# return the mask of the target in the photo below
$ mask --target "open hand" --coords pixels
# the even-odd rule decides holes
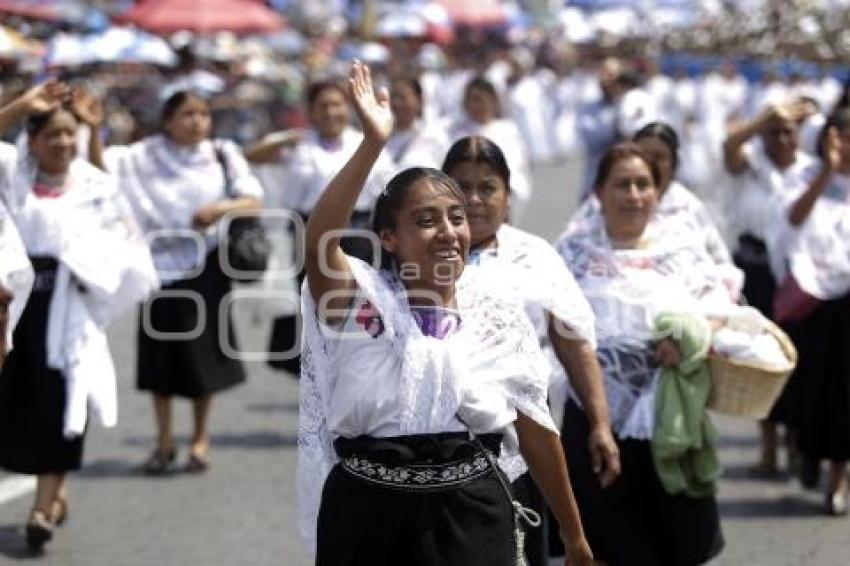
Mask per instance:
[[[71,106],[72,110],[79,120],[93,129],[97,128],[103,123],[105,115],[101,101],[90,93],[82,89],[74,89],[71,100]]]
[[[24,110],[28,115],[48,113],[57,108],[66,101],[67,101],[70,95],[70,89],[66,84],[56,80],[52,80],[30,88],[20,98]]]
[[[780,119],[796,123],[800,123],[814,113],[812,106],[807,101],[799,100],[794,102],[786,104],[779,104],[771,106],[770,111],[771,115]]]
[[[389,96],[385,88],[375,95],[369,67],[359,61],[355,61],[350,72],[348,83],[348,88],[353,104],[362,124],[365,137],[382,145],[389,139],[393,129],[393,118],[389,104]]]
[[[824,164],[828,166],[832,171],[841,165],[843,146],[843,142],[836,126],[830,126],[824,135],[822,148]]]

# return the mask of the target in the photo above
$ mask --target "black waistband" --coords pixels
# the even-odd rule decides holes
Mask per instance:
[[[353,439],[339,438],[334,442],[335,451],[340,458],[359,457],[387,465],[418,464],[440,464],[473,457],[479,450],[466,432],[376,438],[364,435]],[[497,457],[503,435],[498,433],[477,435],[484,446]]]

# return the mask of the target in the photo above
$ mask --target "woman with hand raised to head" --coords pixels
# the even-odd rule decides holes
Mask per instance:
[[[514,565],[514,520],[526,511],[513,505],[507,493],[507,481],[493,455],[504,461],[524,458],[559,521],[570,564],[590,564],[592,559],[578,516],[556,430],[546,407],[547,366],[533,330],[518,305],[464,270],[470,239],[463,195],[449,177],[436,170],[416,168],[402,172],[391,181],[375,203],[373,226],[382,254],[380,270],[345,255],[339,248],[339,231],[345,227],[362,187],[393,128],[387,94],[374,95],[369,69],[355,61],[348,87],[366,134],[357,151],[324,191],[306,227],[306,289],[303,295],[304,332],[299,433],[299,493],[302,534],[317,544],[317,565],[364,564]]]

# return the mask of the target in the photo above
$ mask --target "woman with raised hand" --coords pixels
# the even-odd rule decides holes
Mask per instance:
[[[550,399],[557,414],[561,412],[565,399],[567,374],[589,418],[588,450],[602,486],[610,485],[619,473],[618,449],[612,435],[602,378],[595,352],[594,316],[589,304],[554,248],[545,240],[507,224],[506,220],[509,207],[511,174],[503,153],[495,143],[481,136],[470,136],[457,141],[447,153],[442,168],[459,186],[466,200],[466,214],[471,237],[468,269],[482,269],[484,274],[502,282],[511,293],[523,298],[526,312],[536,331],[541,345],[552,363],[550,375]],[[529,565],[548,565],[548,544],[545,527],[530,530],[525,545]],[[521,500],[545,516],[546,510],[539,492],[529,476],[523,474],[514,485]]]
[[[172,429],[172,400],[175,396],[192,400],[193,428],[185,470],[198,473],[208,469],[210,445],[208,425],[213,396],[246,380],[243,364],[232,352],[239,352],[229,310],[223,314],[220,308],[233,287],[219,248],[220,221],[231,213],[259,211],[263,191],[234,142],[209,139],[212,123],[208,101],[189,91],[177,91],[164,102],[161,110],[161,131],[129,146],[109,146],[101,156],[93,152],[92,162],[101,163],[115,176],[148,240],[163,290],[147,304],[140,318],[138,336],[137,388],[152,394],[157,437],[155,446],[143,465],[143,472],[156,476],[174,471],[177,451]],[[98,126],[99,112],[83,112],[95,132]]]
[[[515,564],[514,521],[528,512],[514,507],[507,483],[493,456],[521,453],[558,520],[571,564],[589,564],[591,560],[566,474],[565,461],[545,400],[548,369],[532,329],[517,304],[463,269],[470,245],[464,197],[450,177],[431,169],[409,169],[393,178],[375,204],[373,228],[383,250],[382,267],[378,270],[342,253],[336,231],[345,227],[370,171],[393,129],[387,93],[375,97],[368,68],[355,62],[348,85],[366,134],[360,146],[320,197],[306,227],[306,289],[303,295],[305,347],[303,355],[299,433],[299,495],[303,535],[317,542],[317,565],[359,564],[506,565]]]
[[[714,495],[719,469],[712,448],[711,426],[704,409],[710,382],[704,363],[710,339],[710,318],[727,316],[734,307],[714,261],[686,236],[651,222],[658,202],[661,179],[657,166],[645,152],[633,142],[614,145],[601,159],[594,187],[602,211],[590,226],[579,232],[566,232],[555,245],[590,303],[596,316],[597,355],[602,369],[607,400],[622,465],[622,475],[606,490],[600,485],[584,449],[589,419],[574,398],[567,401],[561,437],[569,457],[570,474],[593,554],[608,564],[692,565],[706,562],[718,554],[723,544],[717,506]],[[657,442],[663,440],[669,415],[676,422],[693,423],[694,434],[689,452],[699,457],[699,466],[689,459],[668,461],[658,459]],[[687,387],[691,395],[683,406],[699,407],[686,413],[662,402],[662,368],[684,373],[699,370]],[[661,333],[662,324],[672,316],[681,331]]]
[[[850,458],[850,355],[847,346],[850,329],[850,192],[850,108],[841,108],[829,117],[820,138],[819,148],[820,164],[804,189],[788,199],[782,210],[787,221],[788,239],[784,258],[788,273],[777,295],[775,313],[793,339],[799,354],[799,361],[785,394],[791,409],[791,422],[798,432],[798,444],[803,460],[800,479],[806,488],[818,486],[821,461],[829,462],[829,475],[826,483],[825,512],[832,516],[847,515],[849,493],[846,464]],[[797,293],[786,294],[789,284]],[[796,303],[806,308],[791,308]]]
[[[127,202],[111,177],[76,156],[76,133],[80,121],[66,103],[70,94],[65,84],[49,82],[31,89],[0,110],[0,133],[25,118],[28,137],[27,153],[20,155],[8,145],[0,153],[0,198],[8,207],[36,274],[31,294],[13,335],[14,346],[0,374],[0,467],[14,472],[37,475],[35,499],[26,528],[26,540],[37,551],[52,538],[54,528],[68,516],[67,472],[80,468],[85,434],[94,413],[105,427],[117,424],[116,378],[104,327],[130,306],[145,299],[156,288],[157,278],[149,252]]]

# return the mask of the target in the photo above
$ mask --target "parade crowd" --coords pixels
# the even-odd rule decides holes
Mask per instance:
[[[824,488],[824,514],[847,515],[850,440],[850,155],[850,98],[835,77],[765,76],[757,84],[746,81],[729,61],[701,76],[662,73],[655,61],[560,50],[554,45],[463,54],[431,45],[362,61],[332,63],[330,72],[302,78],[301,103],[258,114],[246,104],[234,109],[235,87],[184,49],[179,68],[139,88],[121,86],[121,74],[83,75],[6,88],[0,118],[0,220],[0,468],[38,477],[25,537],[32,549],[42,550],[69,513],[67,474],[82,467],[86,431],[95,421],[109,428],[117,423],[116,376],[105,333],[110,322],[132,309],[139,310],[137,387],[152,396],[154,444],[140,463],[140,474],[202,473],[214,464],[208,426],[215,396],[247,380],[230,311],[221,307],[239,277],[228,259],[235,218],[283,211],[284,223],[266,218],[266,239],[292,240],[292,247],[273,246],[268,272],[288,265],[302,300],[298,316],[275,316],[269,349],[301,346],[277,366],[300,375],[298,492],[300,526],[320,565],[367,564],[477,565],[546,564],[557,555],[570,564],[702,564],[721,554],[724,543],[715,492],[720,471],[708,406],[712,386],[708,358],[720,352],[768,369],[789,361],[766,331],[776,323],[797,348],[796,368],[766,418],[759,422],[762,450],[754,474],[797,473],[804,488]],[[565,228],[553,243],[517,227],[539,190],[563,194]],[[565,162],[585,164],[578,189],[533,186],[532,166]],[[190,399],[194,418],[188,455],[180,458],[171,420],[173,398]],[[264,288],[272,276],[259,274],[251,284]]]

